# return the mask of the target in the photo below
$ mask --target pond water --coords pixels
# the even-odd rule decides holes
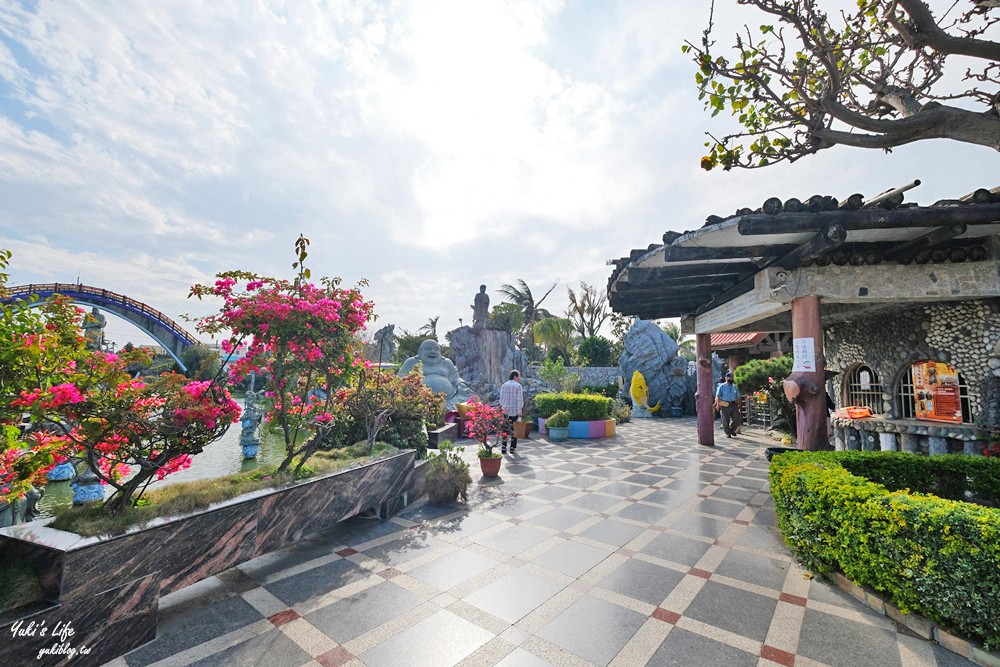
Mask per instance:
[[[236,422],[227,431],[223,437],[207,446],[201,454],[193,456],[191,467],[168,476],[163,480],[150,485],[149,489],[156,489],[174,483],[219,477],[243,471],[247,471],[265,465],[276,465],[284,459],[285,454],[283,437],[278,433],[261,429],[261,446],[258,456],[253,459],[244,459],[239,442],[242,427]],[[45,487],[45,494],[39,504],[39,518],[51,517],[55,509],[72,505],[72,489],[68,480],[59,482],[48,482]],[[105,496],[110,495],[113,490],[112,486],[105,486]]]

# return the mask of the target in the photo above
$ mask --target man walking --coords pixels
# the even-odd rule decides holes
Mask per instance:
[[[523,391],[520,381],[520,373],[517,369],[510,371],[509,380],[500,387],[500,406],[509,420],[511,441],[510,449],[512,453],[516,450],[517,442],[513,429],[513,424],[521,417],[524,403],[523,398]],[[506,430],[503,435],[501,453],[506,454],[507,450],[507,434]]]
[[[734,437],[740,424],[739,399],[739,391],[734,382],[734,374],[730,371],[725,374],[725,382],[718,386],[715,397],[715,406],[721,414],[723,426],[727,437]]]

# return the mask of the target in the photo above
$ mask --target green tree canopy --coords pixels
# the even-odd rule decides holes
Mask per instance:
[[[737,0],[738,4],[757,8],[762,13],[760,26],[745,26],[728,53],[715,48],[712,14],[699,44],[688,42],[681,49],[692,56],[698,68],[695,78],[700,97],[713,116],[728,110],[737,120],[739,129],[718,139],[711,134],[702,168],[753,168],[797,159],[835,145],[889,150],[922,139],[945,138],[1000,150],[1000,64],[1000,43],[986,38],[999,20],[994,0],[963,2],[963,10],[952,11],[958,3],[935,5],[937,16],[925,0],[857,0],[857,11],[823,11],[818,0]],[[946,62],[958,56],[957,71],[965,74],[945,78]]]
[[[608,318],[607,299],[605,291],[599,291],[593,286],[581,281],[581,288],[579,293],[574,293],[573,288],[567,287],[568,296],[570,304],[566,314],[573,322],[574,326],[581,337],[587,338],[596,336],[603,322]]]
[[[507,302],[515,304],[520,307],[524,318],[521,339],[523,346],[527,347],[535,345],[533,325],[544,318],[551,317],[551,313],[540,306],[558,284],[558,280],[548,289],[542,297],[536,300],[530,288],[523,279],[518,279],[517,285],[504,284],[498,291]]]
[[[601,336],[592,336],[585,339],[580,345],[577,352],[583,366],[602,367],[612,366],[612,348],[611,341]]]

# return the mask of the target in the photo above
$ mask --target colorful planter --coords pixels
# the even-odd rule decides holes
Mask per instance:
[[[614,419],[607,420],[585,421],[570,421],[568,429],[568,437],[576,439],[596,439],[608,437],[612,437],[616,435],[616,423]],[[539,433],[544,436],[549,436],[549,430],[546,426],[544,418],[539,418]]]
[[[570,436],[570,427],[549,427],[547,430],[547,436],[550,441],[559,442],[567,440]]]

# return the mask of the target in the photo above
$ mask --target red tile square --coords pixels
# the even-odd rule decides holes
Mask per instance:
[[[786,667],[793,667],[795,660],[795,655],[791,653],[765,644],[761,647],[760,657],[785,666]]]
[[[386,579],[390,579],[401,574],[401,572],[391,567],[381,571],[377,574]]]
[[[623,548],[619,548],[616,553],[626,557],[632,558],[637,552],[629,549]]]
[[[807,599],[802,597],[782,592],[779,597],[779,601],[780,600],[787,603],[796,605],[804,607],[807,605]]]
[[[745,520],[741,520],[735,519],[732,522],[736,524],[745,526],[750,524],[750,522]]]
[[[358,553],[358,551],[352,548],[346,548],[336,552],[337,555],[345,558],[351,555]]]
[[[267,618],[276,627],[278,627],[301,617],[298,613],[291,609],[289,609],[279,612]]]
[[[674,625],[680,620],[681,615],[658,606],[651,615],[652,618]]]
[[[699,577],[706,579],[710,579],[712,573],[701,569],[692,567],[687,573]]]
[[[313,658],[324,667],[338,667],[352,660],[355,656],[343,647],[340,646]]]

